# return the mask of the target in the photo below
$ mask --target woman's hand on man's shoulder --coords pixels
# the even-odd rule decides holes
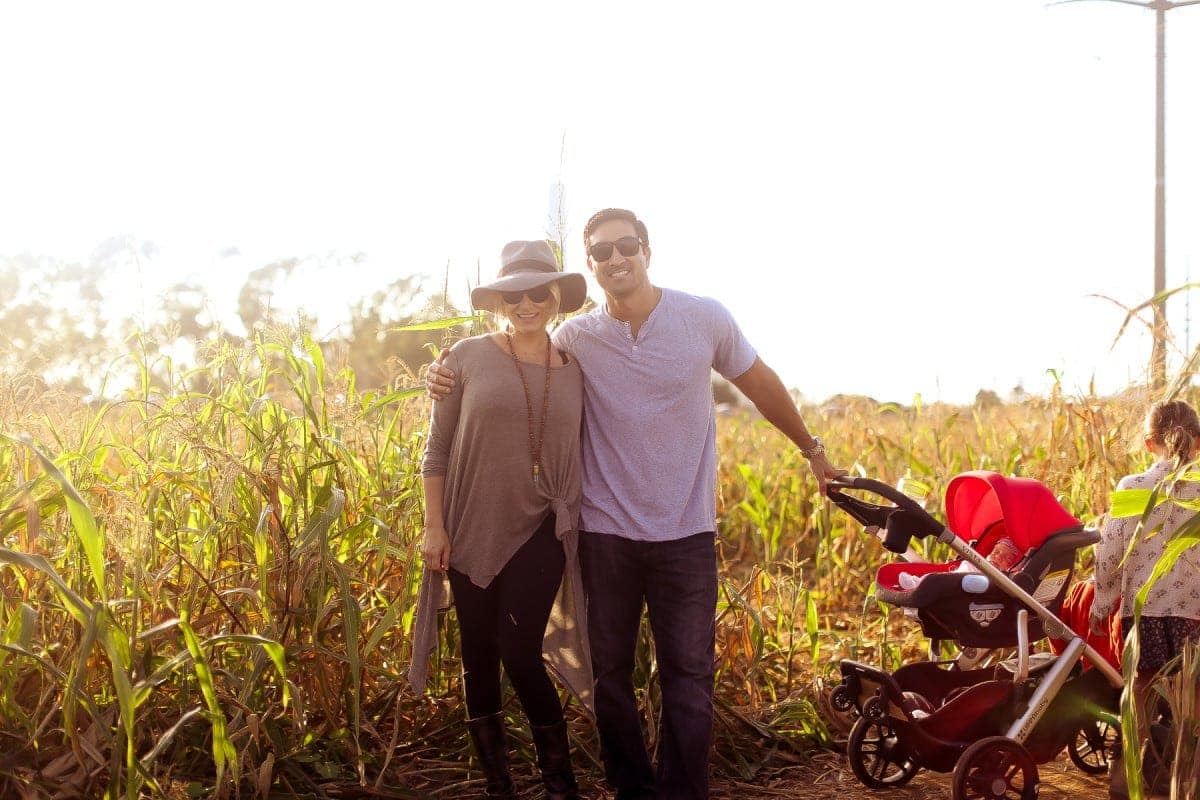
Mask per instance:
[[[427,394],[434,400],[442,399],[452,391],[456,383],[456,376],[453,370],[445,364],[450,352],[450,348],[443,348],[435,360],[429,364],[426,370],[426,386]]]

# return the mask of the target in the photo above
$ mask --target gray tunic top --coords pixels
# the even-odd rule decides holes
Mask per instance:
[[[475,585],[486,588],[550,513],[556,516],[556,535],[563,544],[566,561],[563,579],[547,628],[542,650],[550,668],[583,703],[590,708],[592,683],[586,638],[585,607],[577,551],[577,526],[581,493],[580,432],[582,409],[582,374],[575,361],[551,368],[550,400],[544,431],[541,472],[537,484],[533,480],[526,398],[511,355],[488,335],[461,340],[451,348],[447,363],[458,379],[451,393],[434,404],[421,474],[445,476],[444,519],[451,546],[450,566],[470,579]],[[451,605],[447,576],[426,568],[419,593],[409,680],[415,690],[424,691],[427,680],[428,661],[437,641],[437,612]],[[535,433],[541,419],[546,366],[521,362],[532,404]]]

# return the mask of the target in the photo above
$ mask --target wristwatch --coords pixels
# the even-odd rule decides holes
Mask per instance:
[[[813,445],[807,449],[801,448],[800,451],[803,456],[810,461],[817,456],[824,456],[826,452],[823,442],[818,436],[813,436]]]

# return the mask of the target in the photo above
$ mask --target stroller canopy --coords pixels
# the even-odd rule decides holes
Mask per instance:
[[[1034,479],[1005,477],[992,471],[968,471],[950,480],[945,493],[945,508],[948,527],[965,541],[978,541],[977,550],[985,556],[1002,536],[1007,536],[1023,552],[1040,546],[1047,537],[1064,530],[1081,527],[1082,523],[1065,510],[1046,486]]]

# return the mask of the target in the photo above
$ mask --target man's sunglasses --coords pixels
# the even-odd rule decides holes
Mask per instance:
[[[623,257],[631,257],[637,254],[641,247],[641,240],[634,236],[625,236],[613,242],[598,242],[590,246],[588,250],[589,254],[594,261],[599,262],[607,261],[613,256],[614,246]]]
[[[512,305],[516,305],[520,303],[523,297],[527,296],[533,303],[543,303],[550,295],[550,290],[548,285],[541,285],[527,290],[519,291],[505,291],[500,293],[503,300],[506,304]]]

